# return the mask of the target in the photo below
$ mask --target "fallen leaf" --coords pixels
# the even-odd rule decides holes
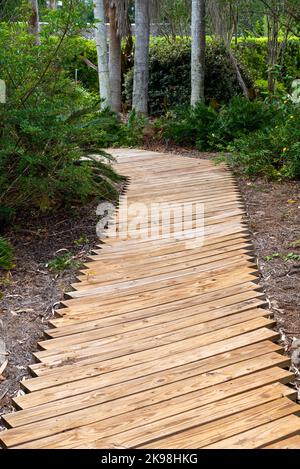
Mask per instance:
[[[294,204],[298,202],[295,200],[290,199],[286,202],[289,204]]]

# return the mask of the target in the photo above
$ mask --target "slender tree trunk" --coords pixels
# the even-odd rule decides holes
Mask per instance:
[[[231,48],[230,47],[226,50],[228,50],[229,57],[233,67],[236,73],[237,79],[240,86],[243,92],[244,96],[248,99],[249,99],[249,91],[241,74],[237,60]]]
[[[121,40],[118,34],[116,24],[116,7],[109,7],[109,20],[110,24],[109,31],[109,70],[111,93],[111,104],[113,111],[117,112],[117,113],[121,112]]]
[[[31,10],[31,15],[29,21],[29,27],[30,31],[35,37],[35,42],[36,46],[41,44],[40,39],[40,34],[39,15],[39,11],[38,0],[30,0]]]
[[[276,79],[275,72],[274,68],[277,63],[279,46],[278,42],[279,28],[278,20],[275,16],[268,19],[268,89],[269,93],[273,95],[276,89]]]
[[[57,7],[57,0],[49,0],[49,5],[50,9],[56,9]]]
[[[103,101],[101,105],[102,108],[110,107],[111,103],[111,98],[109,78],[108,55],[107,48],[106,22],[104,4],[104,0],[94,0],[94,15],[97,22],[95,28],[95,34],[97,54],[98,63],[98,67],[99,87],[100,96]]]
[[[136,0],[135,5],[135,33],[136,39],[134,61],[134,72],[133,95],[133,109],[142,114],[147,115],[148,111],[148,92],[149,70],[149,47],[150,25],[150,15],[149,0]]]
[[[191,105],[195,106],[198,101],[204,102],[205,97],[204,92],[205,64],[205,48],[206,44],[205,27],[205,0],[192,0],[192,16],[191,33],[192,37],[191,54]]]

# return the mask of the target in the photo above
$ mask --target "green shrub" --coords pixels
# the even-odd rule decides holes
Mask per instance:
[[[140,145],[143,141],[145,128],[149,123],[148,119],[145,116],[136,114],[134,110],[129,113],[127,121],[122,123],[119,131],[118,138],[118,146],[132,147]]]
[[[209,142],[209,147],[217,149],[226,149],[227,145],[234,140],[257,130],[269,127],[272,123],[274,116],[274,110],[271,105],[259,100],[254,101],[250,101],[242,97],[235,97],[229,104],[229,105],[222,108],[218,115],[217,124],[210,135]]]
[[[249,71],[252,77],[256,80],[267,80],[268,68],[267,64],[268,50],[268,41],[267,37],[255,38],[250,37],[245,39],[243,38],[239,39],[237,47],[235,47],[235,51],[238,58]],[[290,80],[299,77],[300,63],[300,39],[296,37],[290,37],[283,48],[281,48],[281,53],[278,62],[280,66],[277,77],[280,83],[286,87],[289,87]],[[281,44],[284,39],[280,39]]]
[[[199,103],[198,103],[195,108],[189,107],[179,107],[168,114],[166,118],[161,118],[156,124],[156,126],[161,128],[164,138],[169,139],[179,145],[196,146],[200,149],[206,149],[208,145],[208,140],[210,132],[212,132],[215,127],[218,114],[212,107]]]
[[[229,161],[235,166],[242,169],[244,174],[251,177],[257,175],[280,179],[300,179],[300,110],[298,105],[294,105],[288,104],[285,109],[278,109],[273,127],[266,128],[245,136],[234,141],[230,148],[231,154]]]
[[[14,260],[13,250],[11,245],[7,240],[2,237],[0,237],[0,268],[3,269],[8,270],[12,268],[13,268],[13,258]]]
[[[83,203],[89,198],[95,196],[113,199],[118,195],[114,184],[121,179],[111,168],[109,155],[102,153],[101,148],[109,146],[117,142],[120,125],[116,116],[108,110],[100,111],[99,99],[68,78],[60,63],[63,57],[54,55],[58,42],[58,38],[45,37],[41,46],[35,47],[23,24],[9,26],[0,24],[0,61],[3,65],[1,78],[6,79],[8,94],[6,104],[0,104],[0,138],[1,142],[0,155],[0,217],[7,221],[12,214],[21,210],[35,208],[44,211],[75,202]],[[96,159],[89,155],[101,152],[102,158]],[[64,53],[65,43],[60,53]]]
[[[150,49],[150,68],[149,91],[149,109],[150,115],[160,115],[177,106],[188,105],[190,98],[190,44],[186,42],[179,42],[174,45],[162,40],[160,38],[152,41],[152,46]],[[212,43],[208,45],[206,52],[206,66],[205,89],[207,102],[227,102],[234,96],[241,93],[240,87],[226,51],[222,45]],[[124,96],[129,106],[131,105],[131,101],[133,85],[133,71],[130,69],[125,78]],[[245,68],[241,66],[241,72],[248,87],[252,87],[253,83]]]

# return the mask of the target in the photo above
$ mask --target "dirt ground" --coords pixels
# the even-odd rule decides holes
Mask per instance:
[[[76,265],[60,273],[51,272],[47,266],[48,261],[68,250],[72,253],[76,262],[84,262],[99,241],[96,235],[96,203],[82,208],[75,207],[67,212],[61,213],[51,217],[44,217],[21,224],[6,234],[14,246],[16,257],[16,267],[9,273],[0,273],[0,291],[4,294],[0,304],[0,338],[5,341],[8,364],[0,381],[0,415],[12,410],[11,399],[19,392],[19,381],[28,376],[27,366],[33,362],[32,352],[37,350],[37,344],[43,337],[43,332],[64,294],[75,280]],[[258,261],[262,283],[274,311],[288,352],[293,337],[300,337],[300,182],[271,182],[261,179],[249,181],[240,176],[237,178],[248,216],[248,224]],[[152,146],[151,150],[164,151],[183,154],[190,157],[214,158],[214,154],[169,147],[162,145]]]
[[[278,325],[286,336],[287,345],[291,344],[293,338],[300,338],[300,181],[294,182],[271,182],[261,179],[253,181],[248,181],[240,177],[238,181],[248,215],[248,224],[258,261],[261,277],[261,284],[264,288],[275,312]]]

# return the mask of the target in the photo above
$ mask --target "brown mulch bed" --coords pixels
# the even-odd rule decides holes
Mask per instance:
[[[239,176],[238,182],[244,201],[248,217],[248,224],[258,261],[261,277],[261,284],[265,290],[275,313],[278,324],[286,338],[289,347],[294,337],[300,339],[300,211],[300,182],[272,182],[261,179],[249,181]]]

